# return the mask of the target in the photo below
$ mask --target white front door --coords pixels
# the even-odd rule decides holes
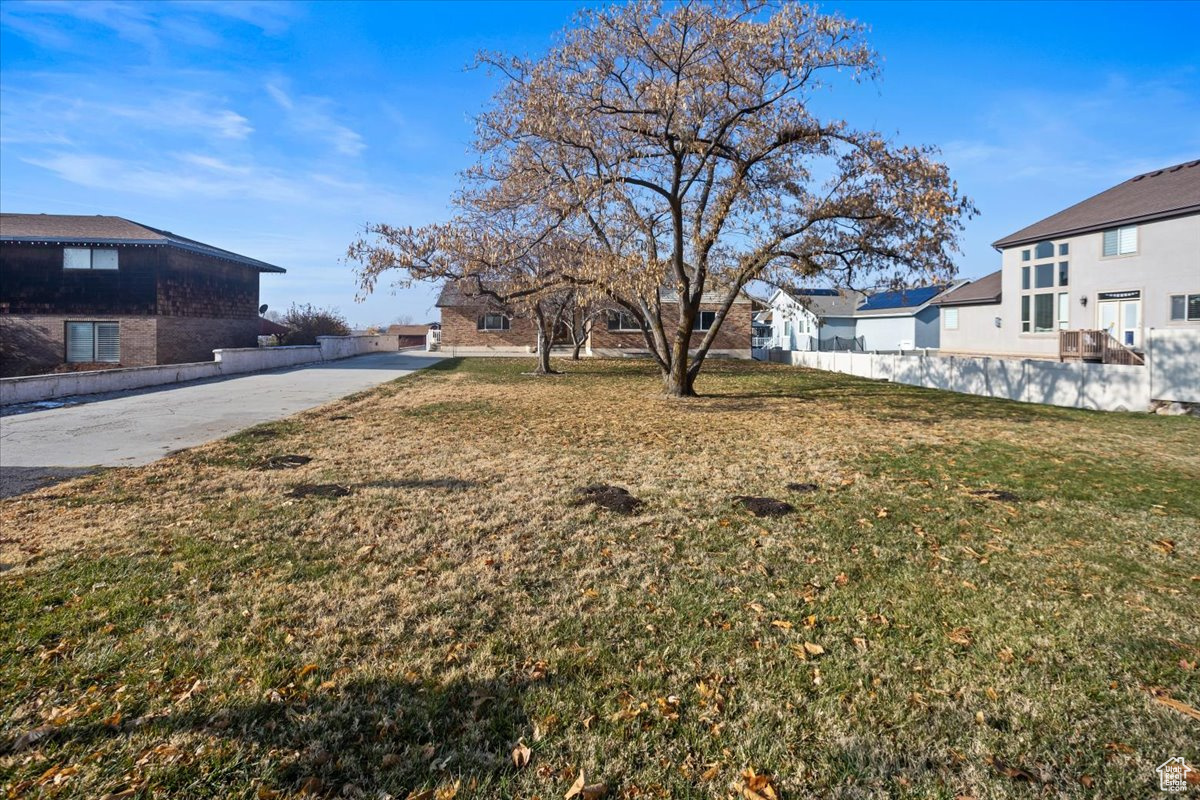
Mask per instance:
[[[1135,298],[1101,299],[1098,303],[1099,328],[1107,331],[1118,341],[1128,347],[1141,347],[1141,301],[1140,296]]]

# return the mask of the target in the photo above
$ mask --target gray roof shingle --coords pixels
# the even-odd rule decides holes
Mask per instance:
[[[983,305],[999,303],[1001,299],[1001,271],[998,270],[977,280],[965,283],[941,295],[933,300],[933,304],[943,306]]]
[[[1200,159],[1136,176],[1092,197],[994,242],[992,246],[1001,249],[1048,239],[1097,231],[1123,224],[1143,222],[1200,212]]]

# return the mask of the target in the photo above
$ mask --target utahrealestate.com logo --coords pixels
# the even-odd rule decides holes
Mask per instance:
[[[1166,792],[1183,792],[1187,790],[1190,777],[1195,780],[1191,773],[1195,773],[1196,769],[1188,765],[1182,755],[1168,759],[1155,769],[1159,777],[1159,789]]]

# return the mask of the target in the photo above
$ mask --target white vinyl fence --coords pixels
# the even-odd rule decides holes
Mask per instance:
[[[1147,367],[980,357],[925,356],[838,352],[770,351],[770,361],[931,388],[1034,403],[1108,411],[1148,411],[1154,400],[1200,403],[1200,331],[1151,330],[1147,352]]]

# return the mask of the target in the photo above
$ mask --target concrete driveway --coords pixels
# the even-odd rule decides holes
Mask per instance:
[[[409,351],[368,355],[331,362],[162,387],[68,399],[63,407],[7,409],[0,421],[0,498],[17,494],[103,466],[142,466],[175,451],[225,437],[252,425],[275,420],[406,375],[442,360],[437,355]]]

